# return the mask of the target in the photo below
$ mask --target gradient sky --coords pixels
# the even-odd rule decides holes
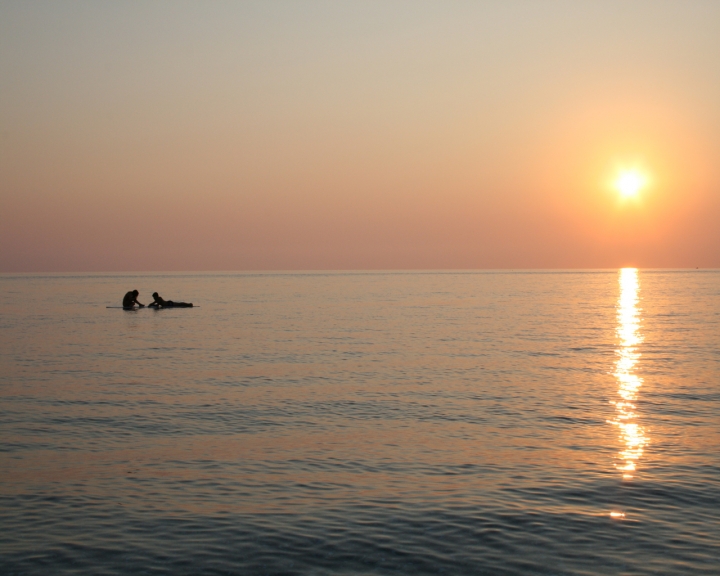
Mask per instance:
[[[720,267],[720,4],[717,0],[430,2],[417,1],[193,2],[41,2],[4,0],[0,5],[0,272],[324,269],[415,269],[657,267]],[[649,185],[636,200],[623,202],[610,184],[620,168],[637,167],[649,176]]]

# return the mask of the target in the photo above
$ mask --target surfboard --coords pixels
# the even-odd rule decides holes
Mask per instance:
[[[152,307],[146,306],[143,308],[150,309],[156,310],[165,309],[170,309],[193,308],[198,308],[201,306],[195,305],[186,307],[182,306]],[[142,308],[136,307],[109,306],[106,306],[107,309],[121,309],[130,311],[134,310],[138,310],[142,309]]]

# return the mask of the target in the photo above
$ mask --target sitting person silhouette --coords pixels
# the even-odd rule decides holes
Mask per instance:
[[[136,304],[139,307],[143,307],[145,306],[137,301],[137,297],[139,294],[138,290],[134,290],[126,293],[123,299],[122,304],[123,308],[132,309]]]
[[[158,308],[173,307],[193,307],[192,303],[179,302],[175,302],[171,300],[165,300],[155,291],[152,295],[154,300],[149,306],[150,307]]]

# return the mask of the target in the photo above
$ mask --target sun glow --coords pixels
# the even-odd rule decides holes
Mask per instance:
[[[614,183],[615,187],[622,197],[627,198],[635,197],[647,184],[647,176],[636,170],[627,170],[620,173]]]

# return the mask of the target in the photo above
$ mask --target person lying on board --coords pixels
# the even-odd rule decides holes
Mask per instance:
[[[132,308],[136,305],[139,307],[143,307],[145,306],[137,301],[137,297],[139,294],[138,290],[134,290],[126,293],[123,299],[122,304],[123,308]]]
[[[171,300],[164,300],[156,291],[152,294],[154,301],[148,306],[158,308],[165,307],[193,307],[192,303],[179,302],[175,302]]]

